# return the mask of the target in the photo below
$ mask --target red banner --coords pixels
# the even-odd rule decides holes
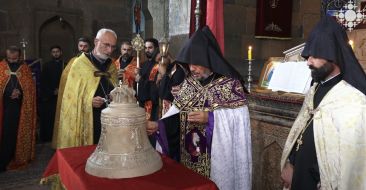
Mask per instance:
[[[224,4],[223,0],[200,0],[200,24],[199,28],[201,28],[206,25],[209,26],[217,41],[223,54],[224,54],[224,13],[223,15]],[[190,26],[190,31],[189,36],[190,36],[195,32],[195,28],[196,18],[195,19],[196,0],[191,0],[191,5]]]
[[[223,10],[224,4],[223,0],[207,0],[207,11],[206,24],[208,25],[212,32],[215,36],[223,54],[224,54],[224,17]]]
[[[257,7],[256,24],[255,37],[258,38],[283,39],[291,39],[291,33],[292,11],[292,0],[257,0]]]

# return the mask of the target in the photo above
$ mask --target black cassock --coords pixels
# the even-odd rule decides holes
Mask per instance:
[[[52,61],[45,63],[42,70],[41,81],[41,99],[40,118],[41,122],[40,123],[40,139],[44,142],[48,142],[52,140],[54,124],[55,115],[57,102],[57,94],[55,94],[55,91],[58,90],[61,75],[64,68],[64,62],[61,60],[52,60]]]
[[[141,77],[139,81],[138,92],[138,99],[140,107],[144,107],[146,101],[152,100],[151,120],[156,122],[159,118],[159,101],[166,100],[173,102],[173,97],[171,93],[172,86],[176,86],[183,82],[184,79],[189,67],[176,64],[176,70],[172,75],[170,71],[174,68],[174,64],[168,64],[167,70],[165,74],[162,78],[159,84],[156,83],[157,75],[155,77],[153,81],[149,81],[149,76],[153,68],[157,63],[154,61],[146,61],[142,66],[140,73]],[[169,156],[175,160],[179,160],[179,115],[163,120],[166,127],[166,133],[168,142],[169,150]],[[149,139],[153,147],[155,147],[156,143],[155,135],[150,135]]]
[[[95,93],[94,96],[95,97],[99,96],[108,100],[108,102],[104,103],[101,107],[97,108],[93,108],[93,144],[98,144],[101,133],[101,114],[102,110],[106,108],[108,103],[110,98],[109,95],[110,93],[114,88],[113,84],[110,82],[108,77],[103,75],[102,74],[99,84]],[[90,53],[86,55],[88,58],[92,63],[99,71],[104,73],[108,71],[109,67],[114,66],[114,63],[112,66],[112,60],[108,58],[108,59],[104,60],[104,62],[100,62],[92,53]]]
[[[189,69],[187,65],[185,64],[176,63],[176,64],[170,64],[168,65],[166,73],[162,78],[160,82],[159,89],[159,97],[162,99],[168,100],[172,103],[174,99],[172,93],[171,95],[171,90],[173,86],[175,86],[179,85],[184,81],[185,77],[187,74]],[[173,68],[174,68],[174,65],[176,66],[176,69],[174,73],[171,73]]]
[[[174,65],[173,64],[169,65],[165,74],[160,82],[159,91],[159,96],[161,99],[168,100],[173,103],[174,98],[171,92],[172,87],[179,85],[183,82],[187,74],[189,69],[186,64],[175,63],[176,69],[172,75],[171,71]],[[180,160],[180,120],[179,113],[175,115],[167,118],[163,120],[165,127],[169,150],[169,156],[174,159],[178,161]]]
[[[15,75],[11,75],[10,79],[6,86],[5,90],[3,94],[3,126],[0,139],[1,139],[0,146],[0,172],[6,170],[6,167],[10,162],[14,156],[16,147],[17,135],[18,128],[22,101],[22,90],[18,80]],[[21,93],[20,97],[15,99],[11,99],[10,97],[14,89],[18,89]],[[8,65],[13,73],[20,67],[21,63],[12,63]]]
[[[152,121],[157,121],[159,116],[159,91],[157,83],[156,85],[157,75],[155,77],[153,81],[149,80],[150,73],[152,72],[153,68],[157,63],[153,60],[148,60],[142,64],[140,72],[140,79],[138,83],[138,92],[137,97],[140,107],[144,107],[145,106],[145,102],[150,101],[152,102],[151,118],[149,119]]]

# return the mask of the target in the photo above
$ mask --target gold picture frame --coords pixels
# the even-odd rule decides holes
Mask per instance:
[[[258,88],[261,89],[268,89],[269,82],[270,82],[273,72],[276,66],[280,63],[284,61],[284,57],[270,57],[266,63],[264,65],[261,71],[261,74],[259,79]]]

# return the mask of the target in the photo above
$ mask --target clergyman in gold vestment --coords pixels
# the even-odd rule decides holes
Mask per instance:
[[[95,47],[93,51],[89,53],[84,53],[73,61],[75,62],[71,66],[66,82],[61,102],[59,124],[57,132],[57,148],[74,147],[86,145],[96,144],[99,140],[101,128],[100,118],[101,110],[107,106],[109,99],[109,93],[117,83],[117,71],[110,58],[111,54],[116,47],[117,36],[114,31],[107,29],[100,29],[94,41]]]
[[[68,75],[71,67],[76,59],[84,53],[88,53],[90,48],[90,41],[86,38],[82,37],[78,39],[78,54],[74,57],[70,59],[63,71],[61,75],[58,92],[57,104],[56,109],[55,117],[53,134],[52,141],[52,146],[53,148],[57,148],[57,140],[59,123],[60,115],[60,111],[62,100],[64,90]]]

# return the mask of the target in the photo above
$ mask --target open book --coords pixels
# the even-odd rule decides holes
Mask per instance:
[[[299,93],[304,94],[309,90],[311,81],[311,71],[308,67],[306,61],[301,61],[299,62],[286,62],[278,64],[273,71],[271,78],[269,82],[268,88],[272,90],[273,91],[281,91]]]

